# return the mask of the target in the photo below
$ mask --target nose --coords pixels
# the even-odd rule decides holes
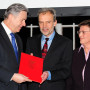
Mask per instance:
[[[26,22],[24,20],[22,23],[22,26],[26,26]]]
[[[79,37],[82,37],[83,33],[81,31],[79,34]]]
[[[47,25],[46,23],[43,23],[43,24],[44,29]]]

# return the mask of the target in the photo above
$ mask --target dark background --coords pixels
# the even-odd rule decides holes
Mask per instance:
[[[62,7],[64,8],[53,8],[55,9],[57,13],[56,12],[57,16],[57,23],[62,23],[62,25],[72,25],[74,23],[78,25],[81,21],[85,20],[90,19],[90,7],[64,7],[66,8]],[[33,8],[35,9],[31,8],[33,9],[29,9],[29,12],[28,17],[26,21],[26,25],[29,26],[30,24],[37,25],[38,25],[38,22],[37,13],[39,9],[40,8]],[[25,53],[26,44],[28,36],[29,38],[30,36],[30,29],[25,27],[24,26],[18,34],[21,38],[23,42],[24,50]],[[73,29],[71,28],[63,28],[63,35],[71,39],[72,41],[73,39]],[[80,46],[79,39],[77,34],[77,30],[79,30],[79,29],[77,26],[75,30],[76,30],[75,34],[76,32],[76,37],[75,35],[76,39],[75,37],[76,41],[74,42],[76,43],[75,47],[76,45],[75,49],[76,48]],[[39,28],[34,28],[33,31],[33,36],[39,34],[40,34],[40,32]],[[3,17],[5,10],[5,9],[1,9],[0,12],[0,23],[3,19]]]
[[[90,17],[88,16],[71,16],[73,17],[69,16],[71,17],[57,17],[57,21],[58,23],[62,23],[62,25],[70,25],[74,23],[78,25],[81,21],[85,20],[90,19]],[[27,38],[30,37],[30,29],[25,27],[24,28],[23,27],[19,33],[18,33],[22,39],[24,46],[24,50],[25,50]],[[67,37],[72,40],[73,40],[73,29],[71,28],[63,28],[63,35]],[[28,18],[26,21],[27,26],[31,24],[36,25],[38,25],[38,18],[36,17],[32,18]],[[75,44],[76,48],[80,46],[79,39],[77,32],[78,29],[79,31],[79,28],[77,27],[75,28],[76,32],[75,30],[76,35],[74,36],[76,36],[75,40],[76,46]],[[40,34],[40,29],[38,28],[34,28],[33,31],[33,36],[39,34]]]

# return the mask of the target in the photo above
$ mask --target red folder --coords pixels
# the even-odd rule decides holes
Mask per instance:
[[[43,59],[38,57],[32,56],[28,54],[24,53],[21,53],[21,58],[20,62],[19,73],[24,75],[28,77],[29,77],[30,80],[41,83],[42,80],[41,77],[43,69]]]

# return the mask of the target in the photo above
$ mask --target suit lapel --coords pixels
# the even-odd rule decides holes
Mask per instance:
[[[55,42],[58,42],[58,34],[56,32],[55,35],[53,39],[49,49],[45,58],[49,57],[48,56],[53,50],[56,46],[57,43]]]
[[[2,36],[6,43],[8,50],[9,48],[9,52],[11,52],[15,57],[13,57],[15,60],[16,63],[16,58],[12,44],[11,43],[9,38],[1,24],[0,25],[0,32]]]
[[[77,72],[76,78],[77,78],[77,74],[79,78],[80,83],[83,85],[82,71],[85,64],[85,56],[84,56],[84,51],[82,47],[81,50],[79,51],[79,49],[76,50],[80,52],[75,53],[75,56],[74,56],[75,58],[73,58],[73,64],[72,65],[74,65],[73,67],[75,67],[75,68],[72,69],[73,71],[76,71],[72,73],[76,73]],[[76,69],[75,65],[77,65],[77,67],[78,69]],[[74,69],[74,70],[73,69]]]
[[[8,46],[9,47],[13,49],[12,45],[9,38],[1,24],[0,25],[0,32],[3,38],[7,44]]]
[[[15,34],[15,36],[18,48],[18,60],[20,64],[20,58],[22,50],[23,52],[22,42],[21,42],[19,37]]]

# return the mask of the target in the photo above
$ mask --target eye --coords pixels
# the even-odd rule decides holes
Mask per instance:
[[[49,23],[51,23],[51,21],[46,22]]]
[[[82,31],[83,34],[85,34],[85,31]]]
[[[44,22],[39,22],[39,24],[42,24]]]

